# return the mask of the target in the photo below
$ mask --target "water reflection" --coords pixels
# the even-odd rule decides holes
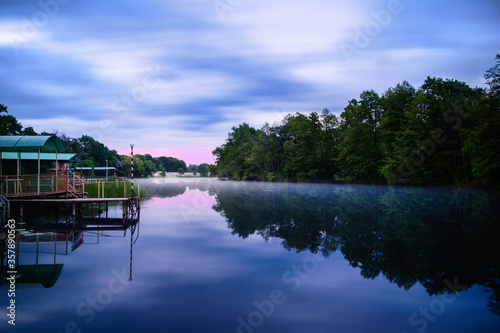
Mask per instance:
[[[371,280],[382,274],[391,282],[407,290],[418,283],[425,287],[429,295],[465,290],[474,285],[485,286],[490,296],[490,310],[499,315],[500,283],[500,257],[497,244],[500,234],[499,195],[484,192],[457,189],[397,188],[370,186],[349,186],[281,184],[235,183],[212,183],[211,192],[216,196],[216,204],[213,208],[225,218],[233,233],[245,238],[253,234],[258,234],[266,240],[278,239],[287,250],[299,252],[303,251],[320,252],[326,257],[339,250],[352,267],[359,267],[363,277]]]
[[[105,237],[112,232],[106,230],[98,243],[96,230],[85,231],[84,242],[69,256],[56,256],[65,265],[56,284],[50,289],[20,286],[16,301],[21,314],[18,328],[26,332],[64,332],[68,322],[75,332],[162,332],[358,332],[440,332],[497,331],[497,318],[487,310],[484,287],[498,295],[498,260],[493,241],[498,236],[496,198],[482,192],[351,186],[289,184],[239,183],[192,179],[149,179],[141,180],[141,189],[146,188],[154,195],[142,205],[140,239],[136,242],[140,227],[124,238]],[[95,207],[85,210],[82,218],[105,218],[105,212]],[[431,309],[432,321],[420,314],[422,308]],[[446,289],[458,291],[455,295],[448,293],[432,296]],[[267,316],[270,301],[274,302],[274,314]],[[491,311],[499,304],[492,296]],[[115,231],[114,235],[124,237],[123,231]],[[41,264],[50,264],[50,254]],[[134,266],[128,260],[134,253]],[[90,246],[92,238],[99,246]],[[109,217],[116,216],[110,207]],[[473,284],[480,285],[463,292]],[[262,326],[256,325],[261,316]]]
[[[211,185],[217,182],[217,179],[205,178],[184,178],[181,177],[177,178],[160,178],[140,179],[141,188],[146,192],[146,197],[168,198],[175,197],[184,194],[189,189],[198,189],[202,191],[209,191]]]
[[[13,252],[7,252],[7,242],[2,241],[0,247],[1,262],[0,267],[0,287],[4,283],[8,282],[7,278],[12,277],[7,272],[16,270],[15,279],[16,284],[40,284],[46,288],[51,288],[58,280],[63,268],[63,264],[56,264],[56,258],[57,254],[68,254],[75,245],[74,236],[71,240],[68,234],[48,234],[28,231],[25,229],[19,229],[18,234],[15,255],[15,269],[9,269],[7,262],[7,258],[12,258]],[[35,264],[23,264],[20,260],[19,253],[31,253],[35,255]],[[53,254],[53,263],[52,258],[48,259],[50,263],[44,263],[46,258],[40,259],[40,254]]]
[[[132,259],[133,247],[139,236],[139,216],[137,210],[131,214],[120,209],[118,205],[107,206],[95,203],[85,204],[79,204],[72,208],[69,204],[24,202],[12,204],[14,214],[12,218],[15,226],[15,254],[11,251],[7,251],[8,247],[7,230],[2,229],[0,247],[0,286],[7,281],[11,271],[16,271],[16,284],[40,284],[47,288],[51,288],[58,280],[64,264],[56,264],[57,256],[67,256],[74,252],[83,244],[99,244],[102,238],[117,237],[126,237],[127,229],[130,233],[129,282],[132,280]],[[9,256],[15,259],[15,270],[8,266]],[[46,254],[53,255],[53,260],[49,258],[50,264],[42,263],[48,260]],[[35,264],[27,264],[22,261],[32,262],[34,258]],[[122,217],[114,217],[120,213]]]

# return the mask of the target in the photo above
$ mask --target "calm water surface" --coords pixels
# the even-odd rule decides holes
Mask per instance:
[[[0,288],[1,332],[264,332],[495,332],[500,332],[500,261],[499,257],[500,225],[500,197],[493,193],[452,189],[300,184],[238,183],[212,180],[172,179],[141,180],[141,188],[145,188],[154,196],[142,202],[140,224],[133,229],[131,249],[131,230],[124,231],[87,232],[82,235],[77,248],[55,258],[47,249],[38,255],[38,263],[51,267],[55,259],[62,269],[56,280],[37,283],[18,283],[16,287],[16,327],[7,324],[6,308],[8,287],[5,282]],[[20,265],[35,265],[37,256],[32,245],[19,255]]]

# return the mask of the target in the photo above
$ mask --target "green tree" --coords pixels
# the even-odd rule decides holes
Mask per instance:
[[[185,172],[186,171],[182,168],[180,168],[179,167],[178,172],[181,177]]]
[[[258,168],[252,159],[252,148],[254,140],[257,135],[257,130],[245,123],[243,123],[237,127],[233,127],[231,132],[228,134],[228,138],[224,144],[214,150],[213,153],[216,158],[217,168],[218,177],[225,177],[238,180],[246,180],[257,179],[259,174]]]
[[[360,102],[354,99],[349,102],[349,104],[341,115],[341,120],[339,131],[341,138],[337,146],[338,152],[337,163],[339,167],[339,173],[341,177],[349,181],[366,181],[373,182],[379,180],[379,169],[381,165],[382,158],[380,146],[380,130],[379,125],[382,113],[380,103],[380,99],[377,93],[373,91],[365,91],[360,96]]]
[[[321,169],[321,146],[317,144],[322,140],[321,123],[318,114],[313,112],[308,117],[300,113],[287,117],[286,122],[283,127],[287,134],[287,139],[284,143],[284,151],[287,158],[284,166],[286,171],[289,176],[297,178],[299,180],[317,180]]]
[[[198,166],[197,170],[200,174],[201,177],[207,177],[209,173],[209,165],[207,163],[203,163]]]
[[[380,172],[385,178],[388,183],[402,183],[417,184],[423,181],[424,175],[422,163],[411,163],[414,153],[420,154],[420,148],[417,142],[425,140],[429,136],[428,131],[425,131],[425,124],[421,121],[425,116],[422,112],[423,92],[418,91],[406,81],[393,88],[389,88],[381,98],[381,103],[383,114],[380,124],[381,148],[384,158],[380,168]]]
[[[495,60],[496,60],[496,64],[494,66],[487,70],[485,76],[486,82],[489,87],[489,92],[492,97],[496,98],[500,98],[500,54],[497,54]]]
[[[144,163],[140,157],[136,155],[134,155],[134,178],[147,177],[147,175],[145,169]],[[131,177],[131,158],[130,156],[122,155],[122,167],[121,169],[123,173],[126,177]]]
[[[30,136],[38,135],[34,129],[32,129],[34,128],[30,126],[28,127],[27,127],[23,129],[21,134],[24,135],[32,135]]]
[[[70,148],[72,152],[76,153],[82,160],[87,165],[106,166],[106,160],[108,160],[108,165],[111,166],[118,167],[120,158],[115,150],[111,150],[103,144],[91,137],[92,136],[84,135],[78,139],[72,139],[70,144]]]
[[[474,122],[476,123],[475,130],[467,132],[467,138],[464,150],[466,154],[470,159],[474,182],[480,185],[492,188],[500,188],[500,155],[497,153],[500,152],[500,98],[492,96],[482,100],[476,112],[473,117]]]
[[[467,183],[468,174],[467,165],[462,153],[464,145],[463,131],[471,127],[470,112],[474,109],[481,91],[474,90],[465,83],[454,80],[445,80],[438,78],[432,78],[428,77],[421,88],[425,95],[425,105],[426,116],[423,120],[431,134],[436,131],[441,132],[442,141],[437,144],[433,153],[425,159],[425,168],[428,181],[438,183],[458,184]]]
[[[500,156],[498,153],[500,150],[500,99],[500,55],[496,55],[496,65],[486,71],[485,77],[489,86],[488,94],[484,96],[478,103],[477,107],[472,114],[473,129],[464,131],[466,136],[466,141],[464,151],[470,161],[474,183],[491,188],[500,188]]]
[[[245,123],[233,128],[225,143],[213,151],[217,163],[209,168],[213,175],[228,179],[289,180],[341,180],[354,182],[418,184],[444,184],[467,185],[472,181],[485,186],[495,187],[498,183],[500,164],[497,153],[500,149],[499,127],[500,55],[496,55],[496,66],[487,70],[485,76],[489,88],[487,96],[482,89],[472,88],[465,83],[454,80],[428,77],[418,91],[406,81],[386,91],[381,97],[372,90],[362,92],[358,100],[354,99],[345,107],[339,119],[325,108],[320,116],[314,112],[307,116],[299,113],[286,115],[280,124],[270,126],[266,123],[260,130],[256,130]]]
[[[339,121],[335,115],[331,113],[329,109],[325,108],[322,112],[321,116],[323,133],[321,140],[321,152],[322,154],[321,159],[322,171],[324,179],[332,179],[336,172],[335,160],[337,156],[336,153],[337,151],[336,146],[338,138],[338,133]]]
[[[150,160],[146,160],[144,163],[144,165],[146,176],[150,176],[158,171],[155,164]]]
[[[0,105],[0,135],[21,135],[22,133],[22,127],[21,125],[14,116],[10,115],[8,115],[7,107],[1,104]]]
[[[158,160],[160,165],[159,164],[158,168],[165,168],[166,172],[177,172],[178,168],[183,168],[185,171],[187,168],[186,163],[183,161],[176,158],[162,156],[155,159]]]

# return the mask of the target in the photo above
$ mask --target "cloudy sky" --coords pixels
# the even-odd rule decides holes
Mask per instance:
[[[320,111],[326,107],[339,114],[350,99],[357,98],[362,91],[373,89],[380,94],[404,80],[419,88],[427,76],[455,79],[476,86],[484,87],[484,70],[494,65],[494,57],[500,50],[500,0],[455,1],[413,0],[307,0],[198,0],[184,1],[162,0],[86,0],[0,0],[0,103],[26,127],[32,125],[37,132],[57,130],[74,138],[87,133],[123,155],[130,152],[130,142],[135,144],[134,152],[177,157],[189,163],[213,163],[212,150],[223,143],[232,127],[244,122],[259,128],[267,121],[271,123],[281,120],[286,113]]]

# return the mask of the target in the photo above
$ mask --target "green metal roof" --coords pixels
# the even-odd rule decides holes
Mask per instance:
[[[56,151],[61,153],[65,153],[65,149],[61,141],[55,136],[0,136],[0,151],[11,152],[16,152],[20,151],[25,152],[38,152],[39,147],[41,152],[50,153],[55,153]]]
[[[21,152],[20,159],[23,160],[38,160],[38,153],[32,152]],[[77,155],[73,153],[57,153],[57,161],[69,161]],[[2,160],[17,160],[17,152],[1,152],[1,156]],[[40,160],[55,161],[56,159],[56,153],[40,153]]]

